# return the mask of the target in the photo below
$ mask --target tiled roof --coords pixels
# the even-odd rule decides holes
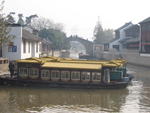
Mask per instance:
[[[108,42],[111,43],[117,40],[120,40],[120,38],[114,38],[110,41]]]
[[[125,38],[119,41],[119,42],[123,44],[133,42],[139,42],[139,38]]]
[[[6,25],[10,27],[21,27],[21,25],[19,24],[12,24],[7,22]]]
[[[140,22],[138,23],[140,24],[148,22],[150,22],[150,17],[147,18]]]
[[[116,31],[123,29],[123,28],[128,26],[129,25],[133,23],[131,22],[127,22],[129,23],[126,23],[122,26],[115,30]]]
[[[43,38],[42,41],[42,43],[47,44],[52,44],[52,42],[50,40],[46,39]]]
[[[40,41],[41,40],[40,37],[37,36],[24,29],[22,31],[22,35],[23,39],[24,39],[32,41]]]

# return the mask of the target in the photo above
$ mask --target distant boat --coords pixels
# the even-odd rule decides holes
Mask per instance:
[[[65,88],[82,88],[84,89],[89,88],[93,89],[112,88],[126,88],[131,81],[133,77],[127,74],[126,65],[126,61],[120,59],[107,61],[103,60],[82,60],[66,58],[50,57],[43,57],[41,58],[30,58],[16,61],[18,69],[17,70],[17,76],[13,78],[5,77],[0,77],[0,84],[2,85],[11,84],[9,85],[28,86],[42,86],[46,87]]]
[[[9,61],[7,58],[4,58],[0,57],[0,76],[4,74],[8,74],[9,72],[8,73],[9,67],[8,69]]]
[[[88,54],[79,53],[79,59],[90,59],[92,57]]]
[[[69,58],[70,54],[70,51],[66,50],[61,50],[60,55],[62,58]]]

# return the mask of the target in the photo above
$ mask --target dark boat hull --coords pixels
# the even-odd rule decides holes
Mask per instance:
[[[127,87],[129,83],[127,82],[123,82],[107,83],[90,83],[92,82],[88,83],[76,83],[70,82],[72,81],[65,83],[67,82],[60,82],[62,81],[56,82],[50,81],[34,80],[28,80],[18,79],[4,78],[0,78],[0,85],[9,85],[14,86],[12,85],[17,86],[23,86],[27,87],[29,86],[33,87],[31,86],[36,87],[44,87],[59,88],[74,88],[89,89],[122,89]]]

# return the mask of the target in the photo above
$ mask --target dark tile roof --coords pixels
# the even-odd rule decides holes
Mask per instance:
[[[40,41],[41,39],[41,38],[35,35],[24,29],[22,31],[22,35],[23,39],[33,41]]]
[[[139,37],[140,30],[140,26],[136,24],[129,27],[130,28],[125,29],[125,33],[126,37]]]
[[[10,27],[21,27],[21,25],[19,24],[12,24],[7,22],[6,25]]]
[[[122,26],[115,30],[116,31],[123,29],[123,28],[128,26],[129,25],[133,23],[131,22],[127,22],[129,23],[126,23]]]
[[[119,42],[123,44],[128,43],[135,42],[139,42],[139,38],[126,38],[119,41]]]
[[[43,44],[52,44],[52,42],[50,40],[42,38],[44,39],[41,40]]]
[[[111,43],[115,41],[121,39],[119,38],[114,38],[108,42]]]
[[[150,22],[150,17],[147,18],[140,22],[138,23],[140,24],[148,22]]]

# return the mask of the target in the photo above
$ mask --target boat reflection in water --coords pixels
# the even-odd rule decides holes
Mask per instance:
[[[0,107],[2,113],[3,112],[7,112],[7,111],[12,113],[21,112],[37,112],[35,111],[42,112],[60,112],[58,111],[67,112],[74,112],[72,111],[81,112],[92,112],[97,111],[114,112],[118,112],[123,104],[125,104],[126,98],[128,94],[128,89],[112,90],[89,90],[73,89],[75,90],[69,89],[50,89],[44,88],[40,89],[32,88],[11,87],[1,87],[0,90],[0,97],[2,96],[4,98],[0,98]]]
[[[40,88],[22,87],[0,86],[0,113],[77,113],[112,113],[146,113],[150,113],[150,76],[148,76],[150,72],[149,68],[135,66],[131,65],[127,65],[129,72],[135,76],[134,80],[132,81],[132,85],[129,85],[126,89],[122,89],[116,90],[115,89],[111,90],[104,89],[104,90],[82,89],[69,89],[63,88],[65,89],[55,88],[56,89],[50,88]]]

